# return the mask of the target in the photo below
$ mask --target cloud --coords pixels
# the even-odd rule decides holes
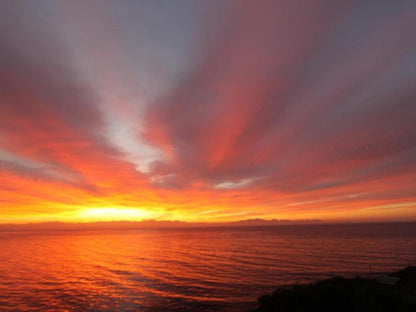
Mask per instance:
[[[364,207],[415,203],[416,117],[416,46],[414,42],[416,5],[413,1],[265,1],[243,1],[183,2],[179,5],[101,2],[64,4],[46,1],[32,2],[3,1],[0,16],[0,134],[0,182],[7,185],[0,192],[10,215],[30,206],[39,213],[66,212],[86,207],[152,210],[158,216],[188,220],[195,218],[234,219],[239,216],[344,218],[356,214]]]
[[[64,42],[53,29],[54,18],[50,17],[44,2],[38,4],[12,1],[2,4],[0,23],[0,40],[4,48],[0,52],[0,65],[3,69],[0,73],[0,147],[2,151],[0,159],[2,172],[10,180],[10,174],[17,175],[16,179],[32,180],[34,184],[40,180],[50,187],[49,181],[57,182],[54,188],[66,188],[74,193],[73,187],[79,188],[93,196],[103,192],[103,185],[116,187],[119,180],[134,179],[137,186],[143,178],[134,170],[134,166],[121,160],[121,152],[111,146],[104,135],[105,123],[98,108],[99,102],[94,90],[87,84],[75,69],[72,58]],[[31,192],[22,185],[19,189],[23,193]],[[40,192],[38,200],[43,200]],[[111,174],[107,168],[112,168]]]
[[[326,183],[327,187],[339,183],[348,185],[350,176],[356,176],[353,181],[373,178],[378,174],[389,173],[389,166],[383,164],[398,161],[401,166],[410,166],[403,161],[407,157],[414,159],[415,140],[414,115],[414,72],[407,67],[415,67],[415,46],[408,43],[414,35],[414,14],[409,14],[410,4],[393,6],[385,1],[373,7],[367,3],[348,5],[317,1],[304,3],[265,1],[258,5],[236,2],[201,58],[200,64],[192,74],[148,109],[148,138],[171,155],[170,161],[156,166],[155,173],[162,168],[167,173],[186,177],[185,181],[200,180],[214,186],[224,180],[244,180],[259,176],[269,177],[253,183],[267,188],[271,187],[277,190],[301,191],[307,187],[322,187],[325,180],[335,180],[339,182]]]

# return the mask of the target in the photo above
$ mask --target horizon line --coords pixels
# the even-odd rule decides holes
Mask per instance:
[[[174,229],[227,227],[241,227],[282,226],[293,225],[297,226],[306,225],[331,225],[342,224],[346,225],[351,224],[386,224],[409,223],[416,223],[416,220],[392,220],[386,221],[374,220],[356,221],[358,220],[334,221],[311,219],[298,220],[280,219],[273,219],[269,220],[265,219],[246,219],[234,221],[218,222],[190,222],[175,220],[152,220],[133,221],[129,220],[106,221],[84,222],[68,222],[54,221],[23,223],[0,223],[0,232],[14,231],[61,230],[127,230],[150,229]]]

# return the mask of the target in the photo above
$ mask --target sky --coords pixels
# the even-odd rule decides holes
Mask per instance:
[[[216,222],[256,218],[271,219],[318,219],[332,221],[399,221],[416,219],[416,1],[258,0],[180,0],[108,1],[2,0],[0,6],[0,223],[19,223],[52,221],[83,222],[147,219]]]

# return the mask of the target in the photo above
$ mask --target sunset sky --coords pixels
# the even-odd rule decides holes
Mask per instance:
[[[256,218],[376,221],[381,220],[416,220],[416,1],[352,1],[318,0],[292,1],[196,0],[108,1],[2,0],[0,4],[0,223],[18,223],[52,221],[83,222],[110,220],[138,220],[227,221]]]

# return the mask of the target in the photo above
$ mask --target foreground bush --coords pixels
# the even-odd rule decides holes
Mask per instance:
[[[354,278],[347,278],[337,277],[330,279],[324,280],[311,284],[286,286],[278,288],[273,294],[263,296],[258,299],[260,308],[256,311],[261,312],[295,312],[306,311],[329,312],[416,312],[416,267],[409,267],[391,275],[399,278],[396,286],[380,283],[377,279],[363,278],[358,277]]]

